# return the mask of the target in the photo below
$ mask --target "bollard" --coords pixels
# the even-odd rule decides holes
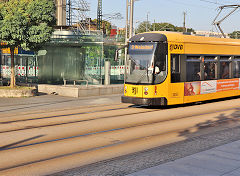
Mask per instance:
[[[111,66],[110,61],[105,61],[105,77],[104,84],[106,85],[110,85],[110,68]]]

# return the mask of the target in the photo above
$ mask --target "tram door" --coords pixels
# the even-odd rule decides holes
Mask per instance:
[[[168,100],[169,104],[174,104],[183,103],[183,99],[184,87],[182,83],[180,83],[181,78],[180,69],[180,64],[181,66],[180,59],[180,55],[178,54],[172,54],[171,57],[171,78],[169,86],[169,98]]]

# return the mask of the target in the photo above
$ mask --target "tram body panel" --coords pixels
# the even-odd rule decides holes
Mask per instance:
[[[168,100],[168,105],[180,104],[184,103],[184,83],[170,83],[169,86],[169,92],[167,100]]]
[[[141,98],[143,97],[143,93],[142,89],[143,91],[143,86],[141,85],[137,85],[125,84],[124,87],[124,96],[131,97]]]
[[[132,41],[131,46],[135,49],[143,49],[156,48],[153,52],[154,57],[150,63],[154,63],[154,68],[155,68],[158,46],[164,48],[162,43],[167,44],[167,59],[165,67],[166,67],[165,71],[163,70],[165,74],[165,78],[160,81],[156,81],[157,76],[153,73],[152,77],[149,75],[147,65],[145,70],[140,70],[135,79],[140,81],[135,82],[128,81],[124,86],[124,96],[122,99],[124,103],[129,103],[147,105],[170,105],[188,103],[208,100],[221,98],[240,95],[240,40],[232,39],[227,39],[204,37],[194,36],[168,32],[153,32],[151,33],[147,33],[146,38],[152,38],[152,42],[148,40],[144,42],[145,34],[141,34],[135,38],[138,42]],[[221,78],[223,70],[221,64],[226,61],[230,73],[228,73],[228,78]],[[193,71],[197,65],[200,77],[197,81],[189,79],[189,77],[193,76]],[[205,75],[205,68],[210,67],[214,70],[213,77],[208,79]],[[150,79],[150,82],[145,83],[141,83],[140,80],[143,76],[142,72],[146,72],[145,81]],[[178,70],[174,71],[174,64],[179,66]],[[156,41],[153,36],[157,37],[161,42]],[[238,76],[234,76],[237,68]],[[179,60],[177,61],[173,60],[175,56]],[[150,45],[154,45],[151,48]],[[141,55],[142,58],[145,55]]]

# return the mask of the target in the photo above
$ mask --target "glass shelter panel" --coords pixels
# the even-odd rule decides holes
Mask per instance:
[[[38,58],[39,66],[39,83],[45,83],[62,84],[64,80],[81,80],[85,79],[84,75],[85,65],[85,61],[84,54],[85,50],[77,47],[70,47],[64,46],[66,47],[58,46],[56,47],[52,46],[48,46],[44,48],[46,48],[47,54],[43,56],[39,56]]]
[[[33,55],[15,55],[14,59],[15,65],[15,70],[16,82],[25,82],[23,83],[30,82],[37,82],[38,70],[36,59],[37,58]],[[9,54],[2,54],[1,57],[1,78],[5,80],[4,81],[5,83],[9,82],[11,75],[11,58]]]
[[[121,43],[117,42],[114,38],[109,39],[103,38],[103,34],[98,32],[94,33],[90,33],[87,35],[79,33],[74,33],[77,31],[57,31],[57,34],[53,34],[51,41],[44,46],[43,46],[41,54],[36,56],[27,54],[27,52],[21,50],[15,57],[17,82],[35,82],[51,84],[63,84],[64,80],[69,80],[69,83],[78,80],[77,84],[97,84],[103,84],[105,78],[104,65],[105,60],[110,61],[111,63],[111,69],[110,74],[111,84],[120,83],[124,82],[125,65],[124,60],[124,48],[118,61],[114,61],[115,52]],[[11,64],[10,53],[1,55],[0,62],[1,67],[0,70],[0,77],[6,79],[10,79],[11,72],[10,67]],[[67,34],[71,32],[71,36]]]

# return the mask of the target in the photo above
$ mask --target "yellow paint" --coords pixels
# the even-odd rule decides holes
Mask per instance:
[[[184,83],[170,83],[169,86],[168,102],[169,105],[175,104],[179,104],[183,103],[184,89]]]
[[[10,48],[3,48],[1,49],[3,54],[10,54]],[[15,48],[14,50],[14,54],[18,54],[18,48]]]

